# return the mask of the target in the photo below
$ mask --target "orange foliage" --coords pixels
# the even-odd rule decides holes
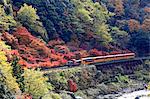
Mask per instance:
[[[75,58],[75,54],[70,52],[66,54],[64,54],[64,58],[68,60],[73,59]]]
[[[2,38],[1,39],[6,41],[6,43],[10,45],[14,50],[10,51],[10,53],[8,54],[18,56],[20,60],[19,60],[18,64],[19,64],[24,67],[29,68],[49,67],[62,66],[66,64],[68,60],[75,59],[79,59],[84,57],[93,56],[108,55],[109,53],[102,51],[98,51],[97,49],[93,49],[88,52],[85,50],[77,48],[77,51],[73,52],[70,52],[69,48],[67,47],[63,41],[59,39],[53,40],[51,41],[47,44],[41,40],[31,35],[31,34],[27,29],[23,27],[19,27],[13,34],[10,34],[6,32],[2,34]],[[112,46],[109,46],[110,49],[112,49]],[[75,37],[73,41],[74,43],[75,41]],[[83,47],[86,47],[84,44],[83,45]]]
[[[110,55],[121,54],[121,52],[117,51],[114,51],[110,52]]]
[[[74,52],[74,53],[76,57],[76,59],[78,59],[90,56],[89,53],[85,50],[80,50],[82,51],[78,51]]]
[[[21,58],[18,62],[18,64],[24,67],[26,67],[28,63],[24,60],[22,59]]]
[[[32,96],[28,94],[25,93],[21,95],[16,95],[15,99],[16,98],[17,99],[32,99]]]
[[[25,67],[31,68],[44,67],[48,67],[64,65],[67,61],[68,60],[65,60],[63,55],[58,53],[53,49],[48,48],[46,44],[44,42],[37,38],[31,35],[31,34],[27,29],[23,27],[18,27],[20,28],[17,28],[16,32],[12,33],[14,34],[12,35],[8,33],[3,33],[2,38],[3,39],[16,50],[11,51],[12,54],[20,55],[21,58],[20,59],[19,64]],[[51,44],[53,45],[56,44],[58,46],[57,44],[62,44],[63,42],[59,40],[56,41],[58,42],[51,42],[55,44]],[[62,50],[66,50],[66,47],[61,46],[60,45],[58,49]],[[51,43],[49,42],[48,46],[50,46]],[[70,52],[69,51],[68,49],[66,53]]]
[[[123,1],[121,0],[114,0],[115,7],[115,11],[116,15],[121,16],[123,13],[124,15],[124,10]]]
[[[69,81],[68,79],[69,90],[72,92],[76,92],[78,89],[77,85],[74,81],[70,79]]]
[[[133,19],[130,19],[128,22],[129,29],[132,33],[134,31],[138,31],[140,28],[140,23],[137,21]]]
[[[47,46],[52,48],[57,45],[64,45],[66,43],[60,39],[55,39],[57,40],[53,40],[49,41]]]
[[[141,25],[142,30],[146,32],[149,31],[150,31],[150,19],[145,19],[143,22],[142,27]]]
[[[150,13],[150,7],[145,7],[144,10],[145,13]]]
[[[92,56],[99,56],[103,55],[102,51],[98,51],[97,49],[93,49],[89,51],[89,54]]]
[[[69,48],[67,46],[63,45],[57,45],[53,48],[57,51],[56,52],[65,54],[68,53],[69,53]]]
[[[8,41],[6,42],[11,45],[12,48],[18,48],[18,39],[17,39],[12,35],[7,32],[5,32],[2,34],[2,38],[4,41]]]

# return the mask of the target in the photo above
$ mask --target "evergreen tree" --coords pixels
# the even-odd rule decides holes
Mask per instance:
[[[13,76],[16,77],[16,81],[19,85],[20,88],[23,93],[24,91],[24,81],[23,83],[24,77],[22,75],[24,72],[23,67],[22,69],[21,65],[18,64],[19,59],[17,55],[16,57],[14,54],[13,59],[11,66],[13,67]]]
[[[129,44],[129,48],[132,48],[136,53],[137,51],[137,53],[139,56],[150,55],[150,41],[149,43],[150,39],[150,32],[145,32],[140,30],[140,31],[133,33],[132,33],[131,37],[132,37]]]

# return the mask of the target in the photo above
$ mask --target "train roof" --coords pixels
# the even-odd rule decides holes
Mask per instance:
[[[94,57],[82,58],[82,60],[92,59],[95,58],[104,58],[117,57],[127,55],[135,55],[135,53],[129,53],[125,54],[121,54],[113,55],[102,56]]]

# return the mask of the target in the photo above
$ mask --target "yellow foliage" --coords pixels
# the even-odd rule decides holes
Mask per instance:
[[[62,99],[60,95],[56,93],[51,92],[46,95],[41,98],[43,99]]]
[[[10,28],[16,26],[16,22],[13,17],[14,16],[8,15],[6,14],[4,8],[4,6],[0,5],[0,27],[2,32],[4,32],[6,30],[10,30]]]
[[[150,81],[148,84],[148,90],[150,90]]]
[[[43,77],[43,73],[42,73],[39,71],[38,71],[31,69],[25,69],[24,72],[23,76],[24,76],[25,91],[25,92],[30,94],[34,97],[32,98],[39,99],[39,97],[46,95],[49,91],[49,89],[52,89],[52,87],[48,85],[49,84],[45,81],[49,80],[47,78]]]
[[[27,21],[28,23],[28,21],[32,23],[33,22],[39,19],[39,17],[40,16],[36,15],[36,12],[37,10],[31,6],[29,6],[26,4],[24,4],[23,8],[22,6],[18,13],[18,17],[20,21],[21,19],[23,22]]]
[[[5,51],[10,50],[10,47],[6,45],[5,44],[3,41],[0,41],[0,73],[1,73],[0,77],[1,75],[0,79],[1,81],[5,81],[4,82],[10,91],[14,92],[15,93],[19,91],[20,91],[20,90],[17,83],[16,84],[16,80],[13,76],[12,73],[12,69],[11,64],[7,62],[7,59]]]

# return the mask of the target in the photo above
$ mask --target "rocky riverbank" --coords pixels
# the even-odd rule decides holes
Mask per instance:
[[[79,93],[83,93],[80,95],[84,95],[82,94],[86,95],[86,97],[84,96],[84,99],[117,99],[118,97],[123,95],[124,94],[129,93],[140,90],[144,89],[143,83],[141,82],[131,82],[133,83],[129,85],[131,86],[127,85],[127,86],[123,88],[119,87],[121,85],[117,84],[119,85],[110,84],[106,84],[102,83],[103,84],[99,84],[94,88],[92,88],[92,87],[85,90],[80,91]],[[76,94],[79,95],[81,94]]]
[[[150,99],[150,95],[149,97],[150,93],[150,90],[138,90],[140,91],[135,91],[131,93],[124,94],[118,97],[117,99],[130,99],[128,98],[132,99],[135,99],[135,97],[140,97],[140,99]]]
[[[142,83],[139,83],[139,84],[134,85],[128,88],[123,89],[115,93],[107,94],[106,95],[100,95],[96,97],[96,99],[118,99],[119,98],[119,99],[123,99],[122,97],[127,97],[127,96],[123,96],[127,94],[129,94],[137,91],[136,91],[143,90],[144,88]],[[131,99],[131,96],[130,99]],[[129,97],[128,98],[129,99]],[[129,95],[128,95],[129,96]]]
[[[150,82],[150,66],[146,64],[142,64],[144,65],[139,65],[133,68],[123,68],[126,66],[117,66],[109,68],[105,68],[104,66],[103,70],[97,70],[95,66],[94,65],[88,66],[80,66],[76,68],[64,69],[50,71],[46,71],[45,74],[49,79],[49,83],[50,82],[55,86],[54,91],[55,92],[60,91],[58,90],[69,91],[68,84],[67,86],[67,81],[68,79],[72,79],[77,85],[78,86],[78,90],[79,91],[75,92],[75,96],[80,96],[84,99],[115,99],[115,98],[127,93],[132,93],[132,92],[144,89],[143,83],[144,84]],[[62,99],[71,99],[71,97],[67,94],[66,93],[64,97],[64,92],[63,95],[61,93],[60,95],[65,98]],[[128,71],[130,71],[130,74],[127,74]]]

